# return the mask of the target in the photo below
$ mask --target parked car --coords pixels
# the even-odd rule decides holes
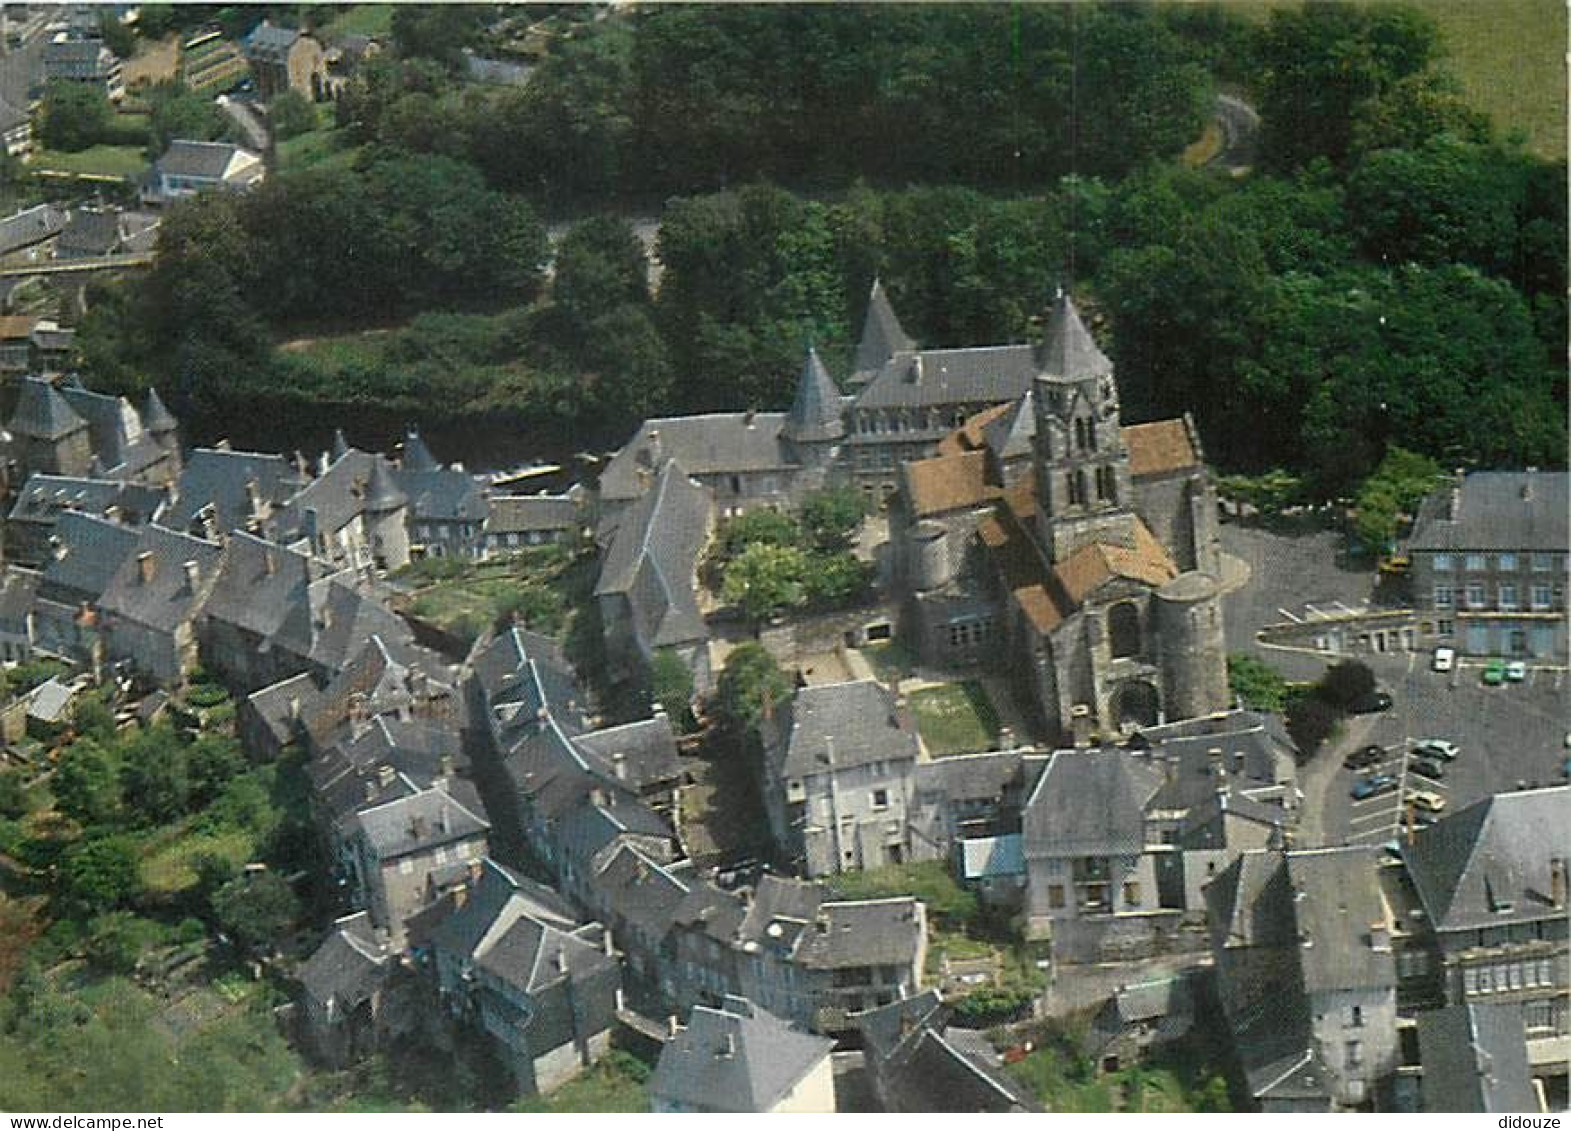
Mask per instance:
[[[1432,668],[1435,672],[1451,672],[1455,666],[1456,654],[1453,648],[1446,646],[1436,647],[1433,655]]]
[[[1414,810],[1412,817],[1412,821],[1415,826],[1419,828],[1426,828],[1433,825],[1438,821],[1438,817],[1433,813],[1423,810]]]
[[[1446,806],[1446,798],[1434,792],[1426,790],[1408,790],[1405,799],[1406,803],[1421,812],[1440,813]]]
[[[1357,714],[1365,714],[1382,712],[1391,708],[1393,701],[1389,694],[1381,691],[1375,691],[1354,702],[1349,708],[1350,713]]]
[[[1365,778],[1356,783],[1350,792],[1354,800],[1364,800],[1395,789],[1397,785],[1397,780],[1393,775],[1382,773]]]
[[[1499,686],[1505,681],[1505,662],[1497,658],[1489,660],[1484,667],[1481,677],[1483,684],[1491,686]]]
[[[1433,780],[1441,780],[1445,777],[1443,764],[1436,759],[1424,757],[1413,757],[1409,763],[1409,769],[1415,774]]]
[[[1507,663],[1505,667],[1505,677],[1508,682],[1518,683],[1526,681],[1527,669],[1525,662],[1520,660],[1515,660]]]
[[[1446,762],[1454,761],[1459,756],[1459,748],[1453,743],[1439,739],[1427,738],[1416,741],[1413,746],[1413,753],[1423,757],[1430,757]]]
[[[1369,745],[1349,754],[1344,760],[1344,765],[1346,769],[1358,771],[1368,769],[1383,762],[1387,756],[1384,748],[1378,745]]]

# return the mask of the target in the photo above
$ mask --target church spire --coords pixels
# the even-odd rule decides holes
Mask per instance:
[[[845,431],[840,393],[814,347],[810,346],[799,380],[794,400],[786,418],[782,432],[787,439],[801,443],[823,442],[840,439]]]
[[[1099,348],[1084,324],[1072,300],[1065,291],[1060,290],[1047,321],[1043,343],[1038,353],[1038,365],[1042,376],[1069,381],[1076,381],[1110,375],[1113,370],[1112,363]]]
[[[858,373],[875,373],[897,353],[916,350],[916,342],[905,332],[896,315],[880,279],[874,278],[861,336],[854,360],[854,370]]]

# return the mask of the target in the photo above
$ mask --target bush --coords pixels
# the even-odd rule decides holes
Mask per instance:
[[[278,874],[268,871],[248,874],[226,884],[215,893],[212,900],[214,914],[224,929],[244,947],[255,950],[272,947],[300,916],[302,907],[289,884]]]
[[[161,925],[128,911],[115,911],[98,916],[88,923],[83,946],[84,955],[97,969],[110,974],[127,974],[133,972],[144,954],[161,941],[165,931]]]
[[[1227,657],[1230,690],[1248,709],[1280,713],[1285,708],[1287,697],[1287,684],[1281,673],[1266,663],[1246,654],[1237,654]]]
[[[278,95],[268,107],[268,115],[276,140],[283,141],[300,135],[317,128],[317,117],[315,107],[301,93],[291,90]]]
[[[1029,1009],[1035,995],[1031,990],[999,987],[985,987],[966,994],[953,1002],[956,1018],[962,1025],[977,1028],[1019,1020],[1023,1012]]]
[[[1344,711],[1349,710],[1376,691],[1376,679],[1371,669],[1361,661],[1347,660],[1328,669],[1316,688],[1316,696],[1332,706]]]

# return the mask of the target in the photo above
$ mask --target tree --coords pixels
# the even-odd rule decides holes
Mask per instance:
[[[115,716],[100,694],[83,694],[73,709],[73,723],[77,733],[101,743],[113,742],[116,732]]]
[[[1488,117],[1470,104],[1459,83],[1450,74],[1429,70],[1401,78],[1381,95],[1362,104],[1356,113],[1352,128],[1351,147],[1354,152],[1367,154],[1380,149],[1415,149],[1440,136],[1447,135],[1459,141],[1482,144],[1490,140],[1492,131]]]
[[[25,779],[21,770],[16,768],[8,768],[0,771],[0,818],[15,820],[21,818],[30,810],[31,806]]]
[[[137,843],[127,835],[91,836],[68,848],[62,856],[59,872],[59,893],[68,906],[81,913],[94,914],[113,910],[132,901],[142,891],[138,868]]]
[[[103,10],[98,14],[97,29],[100,37],[113,54],[123,60],[129,60],[135,49],[136,40],[134,30],[119,19],[117,14],[111,10]]]
[[[286,140],[314,130],[317,124],[316,108],[304,95],[294,90],[287,90],[276,96],[267,107],[268,119],[277,140]]]
[[[692,673],[687,663],[670,648],[656,650],[650,665],[651,692],[679,732],[688,733],[693,729],[692,701],[694,686]]]
[[[762,623],[788,608],[800,605],[806,597],[805,582],[809,566],[808,556],[797,547],[755,543],[747,547],[724,568],[722,594],[727,602],[737,605],[750,620]]]
[[[1356,660],[1348,660],[1337,664],[1328,669],[1316,686],[1316,697],[1336,708],[1346,711],[1373,694],[1377,686],[1374,674],[1368,665]]]
[[[301,906],[291,887],[282,877],[270,870],[249,873],[224,885],[212,896],[213,911],[223,929],[243,946],[252,950],[271,949],[300,916]]]
[[[1285,679],[1275,668],[1247,654],[1229,655],[1227,662],[1230,689],[1240,702],[1249,709],[1281,713],[1286,704],[1287,688]]]
[[[864,495],[854,487],[839,487],[816,492],[806,497],[801,508],[801,525],[814,546],[821,551],[837,551],[849,548],[867,512],[867,505]]]
[[[112,974],[132,974],[143,955],[159,934],[159,925],[128,911],[111,911],[100,915],[89,922],[83,948],[88,960],[101,971]]]
[[[192,91],[178,80],[167,80],[152,85],[144,96],[150,111],[148,150],[153,157],[161,156],[173,140],[217,140],[224,131],[224,118],[212,99]]]
[[[40,110],[38,134],[47,147],[66,152],[80,151],[98,143],[108,130],[113,110],[103,89],[87,84],[55,79],[46,86]]]
[[[161,824],[173,821],[187,812],[192,792],[192,785],[187,754],[178,737],[171,728],[161,726],[140,734],[125,744],[122,775],[125,803],[141,824]]]
[[[493,11],[490,6],[478,4],[444,4],[435,6],[401,5],[395,8],[391,24],[392,36],[400,56],[432,59],[452,69],[462,65],[464,48],[475,44],[485,23]]]
[[[1291,698],[1286,715],[1286,726],[1297,748],[1305,758],[1312,757],[1324,742],[1333,735],[1344,717],[1344,712],[1317,695],[1309,694]]]
[[[805,596],[809,603],[818,608],[842,608],[859,602],[871,582],[872,568],[850,552],[813,553],[808,556],[808,566],[804,579]]]
[[[1427,457],[1391,444],[1380,464],[1361,487],[1357,496],[1354,521],[1357,534],[1363,545],[1377,552],[1385,552],[1397,536],[1402,517],[1414,515],[1420,502],[1446,480],[1439,463]]]
[[[71,744],[61,756],[51,783],[51,788],[60,810],[85,827],[109,824],[119,819],[123,810],[123,798],[119,760],[92,739],[81,738]]]
[[[756,727],[765,715],[779,710],[792,693],[792,685],[790,679],[767,650],[758,642],[746,642],[733,650],[727,658],[716,685],[716,706],[722,717],[737,731],[746,731]]]
[[[246,762],[237,739],[224,735],[204,734],[196,739],[187,749],[187,765],[191,788],[191,803],[193,808],[204,807],[219,795],[225,786],[246,768]]]
[[[759,508],[728,519],[721,526],[716,537],[716,545],[722,558],[733,559],[752,545],[765,545],[779,547],[797,547],[803,531],[797,520],[787,513],[767,508]]]
[[[552,297],[576,326],[587,327],[600,317],[617,310],[626,304],[645,305],[649,300],[647,277],[648,264],[642,243],[626,220],[612,216],[596,216],[575,225],[568,233],[556,250]]]

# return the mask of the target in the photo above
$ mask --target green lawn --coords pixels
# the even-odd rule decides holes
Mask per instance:
[[[280,168],[289,171],[311,168],[348,168],[361,152],[361,147],[345,144],[344,132],[336,127],[313,130],[278,143],[276,149]]]
[[[385,37],[390,34],[394,6],[390,4],[356,4],[341,9],[321,30],[323,39],[330,42],[347,35],[363,35],[373,37]]]
[[[73,153],[39,150],[30,158],[29,167],[34,173],[53,172],[123,178],[133,178],[149,167],[145,152],[140,146],[117,146],[99,145]]]
[[[173,894],[188,890],[197,883],[196,862],[205,855],[222,857],[239,867],[254,859],[257,846],[255,836],[245,829],[226,828],[217,831],[178,829],[169,835],[158,838],[140,862],[139,871],[142,881],[152,893]]]
[[[1522,131],[1531,150],[1547,158],[1565,157],[1567,103],[1565,57],[1568,12],[1560,0],[1409,0],[1412,6],[1432,17],[1441,29],[1446,67],[1460,80],[1474,105],[1488,114],[1503,134]],[[1228,7],[1244,15],[1264,19],[1272,8],[1297,7],[1301,0],[1224,0]]]
[[[867,661],[879,679],[886,682],[899,678],[903,679],[911,674],[915,666],[915,658],[901,641],[895,640],[890,642],[870,644],[860,649],[860,653]]]
[[[649,1069],[643,1063],[625,1053],[614,1051],[581,1076],[546,1095],[521,1100],[510,1109],[517,1112],[561,1114],[576,1113],[641,1113],[649,1111],[649,1101],[644,1085]]]
[[[920,689],[912,693],[909,700],[919,732],[932,758],[989,750],[995,742],[1000,730],[996,714],[983,688],[977,682],[967,682]]]
[[[409,609],[413,614],[455,634],[472,639],[505,614],[511,614],[536,631],[558,636],[566,630],[570,613],[568,590],[575,588],[570,554],[548,546],[481,563],[459,563],[449,559],[430,560],[411,566],[402,578],[418,586]],[[422,585],[423,576],[437,578]]]

